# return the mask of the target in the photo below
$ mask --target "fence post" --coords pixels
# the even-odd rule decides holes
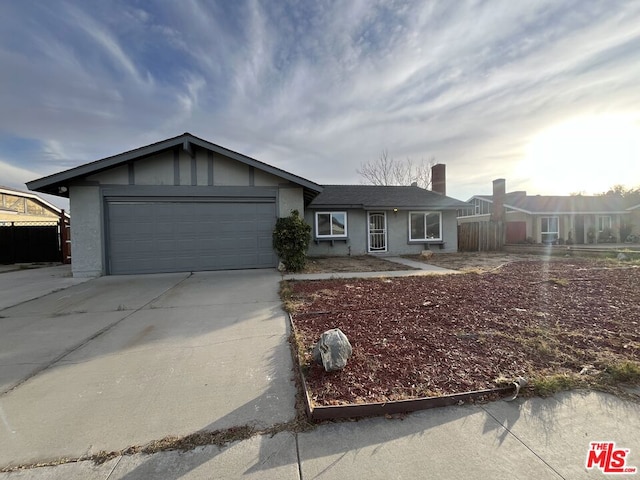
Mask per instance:
[[[61,212],[59,224],[60,226],[60,232],[61,260],[64,265],[70,263],[70,247],[68,227],[68,223],[66,218],[64,208]]]
[[[15,222],[11,222],[11,224],[9,228],[10,230],[10,256],[9,254],[10,262],[8,263],[12,264],[15,263],[15,249],[16,251],[15,244]]]

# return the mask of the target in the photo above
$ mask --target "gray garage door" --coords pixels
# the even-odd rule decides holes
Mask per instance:
[[[236,201],[230,202],[133,201],[109,200],[107,204],[108,239],[107,254],[109,274],[122,274],[194,271],[275,267],[277,259],[272,248],[272,233],[276,219],[275,202]]]

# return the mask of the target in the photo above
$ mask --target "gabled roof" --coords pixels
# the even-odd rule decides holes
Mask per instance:
[[[168,150],[179,147],[191,154],[193,145],[215,152],[255,168],[282,178],[307,189],[312,193],[322,192],[322,187],[315,183],[242,154],[230,150],[197,137],[187,132],[181,135],[152,144],[89,163],[26,183],[29,189],[60,196],[68,197],[68,187],[70,183],[85,176],[97,173],[146,157]],[[61,191],[60,187],[67,187],[65,191]]]
[[[460,208],[468,207],[468,203],[415,186],[386,186],[364,185],[325,185],[323,191],[310,203],[309,208],[319,209],[330,208],[387,209],[423,209],[454,210]]]
[[[574,213],[589,214],[608,213],[606,214],[619,213],[625,213],[632,208],[627,200],[621,197],[609,195],[595,196],[585,196],[581,195],[569,196],[557,196],[527,195],[522,192],[506,193],[504,203],[505,207],[531,214],[542,214],[549,213],[560,214],[565,213],[570,214]],[[493,196],[489,195],[477,195],[471,198],[477,198],[493,203]]]
[[[27,198],[32,200],[42,205],[46,208],[60,215],[63,210],[37,195],[33,193],[14,189],[8,187],[0,186],[0,194],[7,194]],[[2,208],[1,210],[5,213],[9,212],[13,212],[13,210]],[[69,217],[68,212],[65,212],[65,216]]]

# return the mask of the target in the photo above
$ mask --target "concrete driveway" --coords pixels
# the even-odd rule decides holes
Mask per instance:
[[[272,270],[255,270],[177,274],[102,277],[0,310],[0,467],[116,450],[173,435],[185,435],[200,430],[211,430],[249,424],[263,427],[293,419],[295,390],[287,336],[287,322],[278,297],[279,274]],[[0,274],[0,290],[10,281],[12,273]]]

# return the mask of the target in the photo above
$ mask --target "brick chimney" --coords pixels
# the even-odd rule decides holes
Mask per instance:
[[[504,206],[506,191],[506,179],[497,179],[493,181],[493,208],[491,216],[491,221],[498,222],[504,222]]]
[[[446,195],[446,164],[436,164],[432,166],[431,173],[431,190],[436,193]]]

